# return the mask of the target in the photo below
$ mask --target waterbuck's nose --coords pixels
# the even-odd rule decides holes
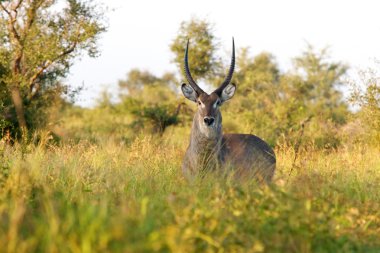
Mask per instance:
[[[214,122],[214,118],[212,117],[204,117],[204,123],[208,126],[212,125]]]

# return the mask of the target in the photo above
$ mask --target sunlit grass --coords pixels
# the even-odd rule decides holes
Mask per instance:
[[[327,151],[315,150],[311,147],[304,147],[294,163],[294,149],[284,146],[277,148],[278,166],[273,184],[269,186],[258,186],[253,183],[243,184],[210,176],[190,183],[184,180],[180,171],[181,161],[187,140],[179,139],[171,131],[164,137],[141,137],[126,145],[112,140],[96,144],[84,141],[59,145],[20,145],[8,146],[1,143],[0,150],[0,251],[5,252],[178,252],[380,252],[380,214],[380,158],[378,149],[360,146]]]

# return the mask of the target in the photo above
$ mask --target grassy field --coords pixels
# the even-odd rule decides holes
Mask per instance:
[[[96,144],[83,141],[58,145],[0,145],[0,252],[209,252],[380,252],[380,158],[378,148],[359,146],[334,150],[316,150],[311,147],[303,147],[294,165],[294,150],[290,147],[277,147],[278,166],[273,184],[269,186],[259,186],[252,183],[242,185],[236,182],[216,178],[211,175],[201,180],[189,183],[182,176],[180,170],[182,156],[186,147],[187,139],[179,139],[169,135],[162,137],[139,137],[127,145],[111,140]]]

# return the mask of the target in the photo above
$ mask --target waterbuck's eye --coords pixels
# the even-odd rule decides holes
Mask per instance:
[[[200,104],[201,106],[201,102],[200,101],[197,102],[199,106]]]
[[[218,108],[216,107],[220,106],[221,102],[219,99],[213,104],[213,108]]]

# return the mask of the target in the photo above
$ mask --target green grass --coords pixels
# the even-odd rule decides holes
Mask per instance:
[[[182,176],[180,170],[181,160],[187,141],[169,134],[163,138],[141,137],[126,145],[112,141],[95,144],[87,142],[67,143],[60,146],[38,145],[0,145],[0,252],[380,252],[380,158],[378,148],[360,147],[331,151],[318,151],[309,147],[301,151],[297,164],[291,173],[294,150],[289,147],[277,147],[278,166],[273,184],[268,187],[250,183],[242,185],[237,182],[215,178],[211,176],[189,183]]]

